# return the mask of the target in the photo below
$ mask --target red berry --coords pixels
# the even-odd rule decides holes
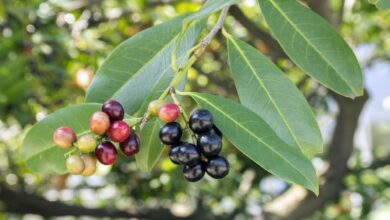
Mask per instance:
[[[102,112],[96,112],[90,117],[89,126],[90,130],[95,133],[99,135],[101,135],[105,133],[108,129],[110,125],[110,121],[109,117],[106,113]]]
[[[129,157],[134,155],[139,152],[141,142],[140,139],[139,135],[136,133],[132,132],[126,140],[120,143],[120,148],[124,155],[129,156]]]
[[[116,121],[112,123],[108,130],[107,135],[112,141],[117,142],[119,143],[124,141],[128,138],[130,133],[131,133],[131,130],[127,124],[123,121]]]
[[[123,107],[118,101],[114,100],[109,100],[105,102],[102,107],[102,111],[106,113],[109,117],[111,122],[112,121],[116,121],[121,120],[124,118],[124,111]]]
[[[176,104],[172,103],[168,103],[166,104],[160,108],[159,115],[159,119],[162,121],[167,123],[176,121],[180,114],[180,109]]]
[[[67,148],[72,147],[73,144],[77,139],[75,132],[70,128],[68,127],[61,127],[56,129],[53,135],[53,140],[55,144],[61,148]]]
[[[117,151],[115,147],[112,143],[108,141],[104,141],[96,147],[95,152],[96,157],[100,163],[104,164],[105,165],[111,165],[116,161],[117,155]]]

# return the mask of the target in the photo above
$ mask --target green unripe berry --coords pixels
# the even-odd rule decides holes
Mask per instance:
[[[85,167],[84,161],[82,159],[79,155],[70,155],[66,160],[66,166],[69,173],[74,174],[81,174],[83,171]]]
[[[152,116],[158,116],[159,111],[161,108],[165,103],[163,100],[155,100],[151,102],[150,102],[148,106],[148,111],[147,109],[148,113]]]
[[[96,170],[96,165],[97,161],[96,158],[88,154],[85,154],[81,156],[81,157],[84,163],[85,167],[81,175],[86,176],[90,176],[94,174]]]
[[[88,134],[80,137],[77,142],[77,147],[79,148],[80,152],[85,153],[89,153],[94,151],[96,147],[97,143],[96,139],[95,139],[94,135],[90,134]]]

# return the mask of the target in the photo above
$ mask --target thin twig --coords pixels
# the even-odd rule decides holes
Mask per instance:
[[[229,10],[229,6],[226,7],[222,9],[224,10],[222,10],[219,18],[216,24],[208,34],[201,42],[201,44],[203,47],[207,47],[210,43],[213,38],[222,28],[224,23],[225,17],[226,17]]]

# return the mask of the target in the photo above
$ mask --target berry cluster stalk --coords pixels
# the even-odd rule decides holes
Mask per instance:
[[[230,6],[226,6],[228,7],[223,8],[216,24],[207,35],[206,37],[202,39],[200,43],[194,47],[188,52],[192,53],[192,54],[185,66],[182,68],[176,68],[176,50],[178,45],[175,46],[172,52],[172,67],[177,73],[170,84],[162,94],[159,98],[159,100],[164,100],[169,94],[171,88],[176,88],[179,84],[182,78],[186,75],[188,71],[193,65],[201,56],[212,40],[217,33],[222,29],[224,21],[227,15]],[[140,126],[141,130],[145,125],[150,116],[150,113],[145,113]],[[180,39],[179,36],[178,43]]]

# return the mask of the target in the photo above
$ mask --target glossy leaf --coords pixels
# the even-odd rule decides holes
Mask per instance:
[[[140,152],[136,156],[136,161],[140,169],[145,172],[150,172],[153,168],[160,158],[164,150],[164,147],[161,142],[159,138],[159,133],[161,125],[160,121],[155,119],[147,123],[140,133],[141,139],[141,145]]]
[[[280,69],[276,66],[266,57],[257,50],[246,43],[242,41],[229,36],[228,43],[229,63],[241,103],[258,115],[272,128],[281,139],[291,146],[295,146],[301,149],[306,155],[311,156],[322,151],[322,137],[313,113],[310,107],[302,94],[296,87],[283,73]]]
[[[327,87],[340,94],[352,98],[363,94],[363,90],[362,73],[357,60],[353,52],[347,44],[341,37],[324,19],[307,8],[295,0],[258,0],[265,19],[274,36],[288,55],[301,69]]]
[[[213,116],[214,122],[228,140],[240,150],[244,154],[266,170],[275,175],[289,182],[299,184],[318,194],[318,185],[316,173],[310,161],[297,149],[289,146],[276,135],[266,122],[262,120],[259,116],[240,104],[221,97],[211,95],[188,92],[180,94],[191,96],[200,106],[209,110]]]
[[[379,0],[377,3],[377,7],[380,9],[390,9],[390,1],[388,0]]]
[[[228,6],[239,3],[239,0],[210,0],[205,3],[205,4],[200,10],[194,13],[187,17],[184,21],[186,23],[197,19],[201,19],[207,17],[216,12],[227,6]]]
[[[184,16],[181,16],[170,21],[146,30],[125,41],[116,48],[99,68],[87,93],[86,102],[94,102],[101,103],[111,98],[115,99],[121,102],[128,114],[132,114],[140,108],[146,98],[152,93],[162,93],[164,89],[168,86],[174,76],[174,72],[171,68],[171,55],[172,49],[178,36],[181,32],[181,26]],[[198,38],[203,26],[202,22],[198,21],[190,27],[181,39],[178,51],[179,63],[185,56],[187,51],[191,48]]]
[[[65,150],[61,149],[54,144],[52,137],[53,133],[58,127],[67,126],[73,129],[78,136],[89,132],[89,119],[91,114],[100,110],[101,106],[102,105],[90,103],[86,104],[74,105],[57,111],[35,124],[28,132],[24,140],[21,152],[26,162],[28,168],[37,173],[50,174],[54,173],[59,174],[66,174],[65,159],[64,155],[69,149]]]

